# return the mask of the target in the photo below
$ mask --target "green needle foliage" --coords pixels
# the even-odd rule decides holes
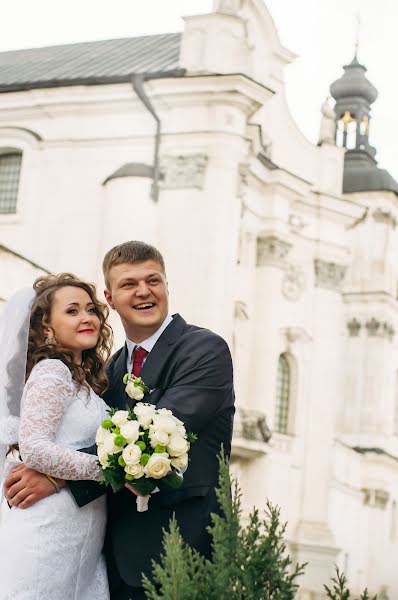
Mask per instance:
[[[241,523],[241,493],[236,481],[231,481],[227,462],[222,454],[220,461],[220,482],[217,495],[221,510],[221,515],[212,515],[212,525],[208,528],[212,539],[213,552],[212,561],[206,560],[198,553],[187,546],[181,536],[175,518],[170,523],[170,531],[164,532],[163,551],[159,564],[153,563],[153,583],[144,576],[143,583],[148,600],[293,600],[298,587],[296,580],[303,571],[304,565],[292,567],[291,559],[286,555],[286,546],[283,540],[285,526],[280,524],[280,511],[268,503],[265,518],[261,519],[256,509],[250,514],[248,526],[244,527]]]
[[[148,600],[294,600],[298,589],[297,580],[304,571],[305,565],[293,565],[287,553],[284,538],[286,525],[280,523],[280,509],[267,502],[263,519],[255,508],[249,516],[247,526],[242,526],[241,493],[236,480],[231,480],[227,461],[222,453],[220,460],[220,477],[217,497],[221,509],[220,514],[212,515],[212,524],[209,528],[213,551],[211,561],[205,559],[196,551],[187,546],[181,535],[175,517],[170,522],[169,532],[164,531],[163,550],[159,563],[153,562],[153,576],[151,581],[144,576],[143,584]],[[329,600],[354,600],[350,593],[345,576],[336,567],[336,576],[332,580],[332,588],[324,586]],[[371,599],[366,589],[359,600],[378,600],[376,597]]]
[[[347,581],[345,575],[339,571],[338,567],[336,567],[336,574],[335,578],[332,578],[333,587],[331,588],[325,585],[324,587],[327,593],[327,597],[331,600],[354,600],[347,586]],[[360,600],[371,600],[371,599],[366,588],[362,595],[360,596]],[[377,596],[374,596],[372,600],[377,600]]]

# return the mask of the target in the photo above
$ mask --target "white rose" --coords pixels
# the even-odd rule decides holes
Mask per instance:
[[[140,400],[144,397],[144,393],[140,387],[135,385],[133,381],[129,381],[126,386],[125,390],[128,395],[131,399],[139,401]]]
[[[96,438],[95,440],[97,445],[102,444],[105,440],[109,433],[109,430],[106,429],[102,427],[100,427],[97,431]]]
[[[102,444],[101,443],[98,447],[97,452],[99,461],[102,467],[105,469],[110,466],[108,459],[108,453],[104,448]]]
[[[172,466],[179,470],[185,469],[187,467],[188,463],[188,454],[186,453],[176,457],[172,458],[171,463]]]
[[[176,457],[180,456],[188,451],[188,444],[186,440],[178,434],[175,434],[170,436],[169,442],[167,446],[167,451],[170,456]]]
[[[173,417],[173,414],[171,410],[165,408],[161,408],[156,410],[159,415],[165,415],[171,417]]]
[[[123,449],[122,456],[126,464],[127,465],[131,465],[139,463],[141,456],[141,450],[136,444],[132,443],[130,444],[129,444]]]
[[[139,464],[128,464],[124,469],[125,472],[130,475],[134,476],[135,480],[141,478],[144,474],[144,468],[141,464],[137,463]]]
[[[126,440],[129,444],[137,441],[139,437],[139,425],[138,421],[133,420],[128,422],[120,428],[120,433]]]
[[[150,428],[149,436],[150,438],[150,445],[154,448],[158,445],[165,446],[168,444],[169,440],[169,435],[167,432],[161,431],[156,430],[152,428]]]
[[[175,421],[173,417],[165,414],[161,414],[159,415],[155,415],[153,419],[153,429],[157,431],[163,431],[169,434],[175,433],[176,429],[176,425]]]
[[[182,437],[185,437],[186,435],[186,430],[184,425],[177,425],[176,432],[176,433]]]
[[[126,423],[128,422],[128,411],[124,410],[118,410],[111,418],[111,419],[115,426],[120,427]]]
[[[170,472],[171,468],[171,462],[168,457],[167,453],[154,453],[150,458],[147,464],[144,468],[145,477],[149,478],[160,479],[166,476]]]
[[[115,445],[114,443],[115,437],[116,439],[116,434],[109,432],[105,439],[103,443],[103,448],[107,453],[108,454],[112,454],[120,452],[121,448]]]
[[[139,423],[146,430],[152,422],[152,420],[155,414],[155,406],[150,404],[142,403],[138,403],[133,409]]]

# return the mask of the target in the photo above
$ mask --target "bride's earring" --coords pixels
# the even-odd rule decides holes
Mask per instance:
[[[45,336],[45,344],[48,345],[56,345],[56,340],[53,334],[50,332],[49,334]]]

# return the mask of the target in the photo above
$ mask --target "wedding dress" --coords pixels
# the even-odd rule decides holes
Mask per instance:
[[[77,505],[67,487],[26,509],[13,508],[4,510],[0,525],[0,600],[108,600],[109,596],[106,568],[102,552],[105,532],[106,514],[105,495],[80,509]],[[22,399],[21,422],[19,439],[21,456],[26,465],[46,474],[68,480],[99,480],[101,476],[96,457],[76,451],[94,445],[96,432],[105,416],[107,407],[91,388],[80,386],[73,381],[69,370],[62,361],[54,359],[44,359],[34,367],[25,385]]]

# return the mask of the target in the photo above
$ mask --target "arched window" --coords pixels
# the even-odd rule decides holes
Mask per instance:
[[[289,407],[291,391],[291,372],[289,362],[286,354],[281,354],[279,357],[278,364],[276,390],[275,418],[274,427],[274,431],[281,433],[288,433],[289,423]]]
[[[13,151],[12,152],[0,153],[0,214],[11,214],[16,213],[20,174],[22,158],[22,152]]]

